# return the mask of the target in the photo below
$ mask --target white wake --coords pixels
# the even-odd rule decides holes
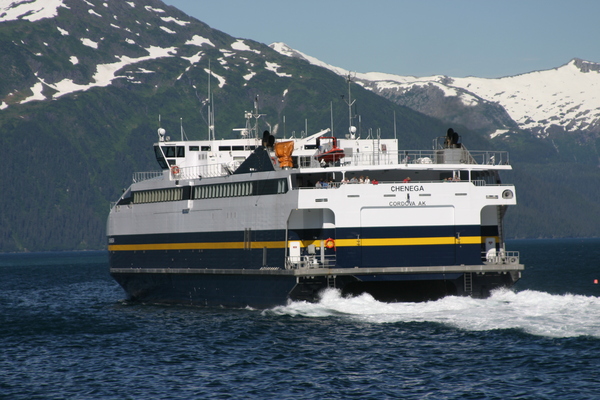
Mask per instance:
[[[326,290],[319,303],[292,302],[285,306],[280,306],[264,312],[282,315],[318,317],[341,316],[359,321],[374,323],[418,322],[435,322],[470,331],[484,331],[498,329],[519,329],[533,335],[562,338],[566,337],[589,336],[600,338],[600,297],[577,295],[554,295],[543,292],[528,290],[516,293],[510,290],[495,291],[489,299],[475,299],[467,297],[448,297],[435,301],[419,303],[384,303],[376,301],[368,294],[350,298],[342,298],[338,290]]]

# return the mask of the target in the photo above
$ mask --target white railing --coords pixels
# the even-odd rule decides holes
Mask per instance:
[[[195,179],[210,178],[224,176],[231,174],[234,171],[225,164],[212,164],[208,165],[187,167],[180,167],[176,170],[171,169],[168,174],[170,180],[185,179]],[[135,172],[133,175],[133,182],[135,183],[153,179],[160,180],[164,180],[166,172],[163,170],[160,171],[140,172]]]
[[[464,149],[449,149],[455,152],[449,160],[447,150],[423,150],[373,151],[361,153],[355,153],[340,160],[340,165],[355,166],[389,165],[439,164],[458,163],[469,164],[505,165],[509,163],[508,151],[468,151]],[[169,172],[169,179],[173,180],[180,179],[191,179],[221,177],[231,174],[240,164],[214,164],[179,168],[177,173]],[[162,171],[153,171],[149,172],[137,172],[133,174],[133,182],[139,182],[151,179],[166,179]],[[322,165],[311,156],[310,166],[302,166],[312,168],[318,168]]]
[[[300,256],[295,257],[293,256],[288,256],[286,263],[286,269],[309,269],[328,268],[333,268],[336,264],[336,255],[326,255],[322,256],[317,254],[318,255]]]
[[[224,176],[229,175],[234,171],[230,169],[224,164],[211,164],[209,165],[196,166],[188,167],[183,167],[179,168],[179,173],[175,174],[171,172],[171,180],[180,179],[192,179],[211,178]]]
[[[446,149],[454,152],[452,155],[454,159],[447,159],[449,152],[442,150],[409,150],[387,151],[370,151],[362,153],[354,153],[343,158],[338,162],[342,166],[361,166],[407,164],[446,164],[450,163],[465,164],[508,165],[509,161],[508,151],[470,151],[462,149]],[[313,157],[311,157],[310,165],[303,165],[303,167],[317,168],[322,165]]]
[[[486,264],[492,264],[496,265],[505,264],[519,264],[520,256],[518,251],[506,251],[502,250],[498,251],[493,251],[482,252],[482,257],[485,261],[483,262]]]
[[[164,171],[151,171],[147,172],[135,172],[133,175],[133,181],[134,183],[152,179],[160,180],[164,179],[163,172]]]

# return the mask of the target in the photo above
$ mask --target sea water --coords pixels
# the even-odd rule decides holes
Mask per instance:
[[[522,279],[512,290],[498,290],[488,299],[448,297],[435,302],[384,304],[367,295],[344,299],[334,290],[325,292],[319,304],[296,302],[266,310],[209,308],[132,304],[126,301],[124,291],[109,277],[106,252],[0,254],[0,399],[452,399],[600,399],[600,285],[593,282],[600,277],[600,239],[511,241],[508,249],[521,251],[521,260],[526,266]]]

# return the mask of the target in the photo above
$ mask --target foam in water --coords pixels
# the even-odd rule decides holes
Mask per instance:
[[[285,306],[276,307],[265,312],[283,315],[315,317],[344,316],[355,320],[374,323],[417,322],[433,322],[471,331],[482,331],[498,329],[519,329],[534,335],[562,338],[566,337],[589,336],[600,338],[600,297],[567,294],[557,295],[531,290],[516,292],[507,289],[495,291],[489,299],[477,299],[451,296],[435,301],[419,303],[383,303],[377,301],[367,294],[355,297],[343,298],[338,290],[330,289],[323,293],[319,303],[291,302]]]

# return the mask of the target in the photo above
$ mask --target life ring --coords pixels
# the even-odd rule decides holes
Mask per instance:
[[[180,173],[180,169],[177,165],[173,165],[171,168],[171,171],[173,175],[179,175]]]
[[[328,238],[325,242],[325,247],[329,249],[335,248],[335,242],[332,238]]]

